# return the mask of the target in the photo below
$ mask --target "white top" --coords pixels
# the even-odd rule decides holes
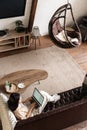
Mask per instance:
[[[26,119],[27,117],[28,109],[29,108],[22,103],[19,103],[18,107],[14,112],[15,116],[19,119]]]

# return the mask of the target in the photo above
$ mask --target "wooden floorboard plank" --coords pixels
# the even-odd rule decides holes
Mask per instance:
[[[67,49],[68,53],[72,56],[81,67],[86,73],[87,71],[87,43],[83,43],[77,48]]]

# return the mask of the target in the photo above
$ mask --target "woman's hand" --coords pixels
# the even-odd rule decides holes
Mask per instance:
[[[32,101],[32,97],[29,97],[23,101],[22,102],[22,103],[26,103],[30,101],[31,99]]]

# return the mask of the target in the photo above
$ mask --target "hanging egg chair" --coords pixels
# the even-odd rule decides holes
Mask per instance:
[[[60,47],[63,48],[70,48],[79,46],[81,43],[81,38],[82,40],[81,35],[81,33],[76,21],[73,15],[72,7],[70,3],[68,3],[64,5],[59,8],[54,14],[51,19],[49,23],[49,28],[48,26],[49,31],[49,35],[52,40],[53,40],[54,44],[55,44]],[[72,22],[74,26],[74,28],[70,27],[67,27],[66,23],[66,19],[68,11],[70,11],[71,16],[72,18]],[[63,25],[61,25],[61,20],[63,21]]]

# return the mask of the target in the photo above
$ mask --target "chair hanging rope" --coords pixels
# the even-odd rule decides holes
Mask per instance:
[[[81,33],[77,23],[74,17],[71,4],[69,3],[67,4],[66,4],[60,7],[54,14],[51,19],[49,23],[49,33],[50,37],[54,42],[57,46],[64,48],[69,48],[79,46],[81,43],[82,38],[81,37]],[[74,29],[70,27],[67,28],[66,21],[67,13],[69,10],[72,18],[72,21],[74,25]],[[65,20],[63,22],[63,27],[60,22],[61,19]]]

